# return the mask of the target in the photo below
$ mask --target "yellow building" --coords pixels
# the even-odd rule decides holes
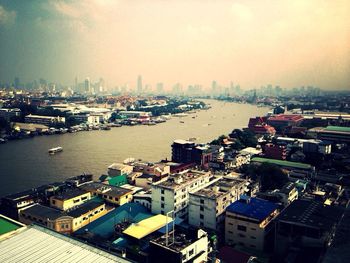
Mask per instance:
[[[25,209],[21,210],[19,217],[19,221],[25,224],[30,224],[35,223],[43,225],[58,232],[65,233],[69,234],[73,232],[95,220],[108,212],[106,209],[105,204],[101,201],[91,200],[69,211],[62,211],[49,207],[44,206],[39,204],[35,204]]]
[[[64,211],[66,210],[82,204],[88,200],[90,200],[91,196],[90,192],[84,191],[80,189],[75,189],[65,192],[61,193],[60,195],[52,196],[50,199],[50,206]]]
[[[91,193],[93,196],[97,196],[112,204],[120,206],[127,203],[131,202],[133,197],[132,192],[133,194],[132,190],[125,189],[120,187],[108,185],[100,183],[92,182],[94,183],[83,184],[80,188]]]

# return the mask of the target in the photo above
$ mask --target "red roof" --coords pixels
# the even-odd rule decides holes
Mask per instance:
[[[228,246],[225,246],[220,249],[218,257],[222,262],[227,263],[247,263],[249,260],[251,256],[247,254],[236,250]]]
[[[280,115],[271,116],[269,119],[269,121],[299,121],[303,119],[303,116],[301,115],[294,115],[278,114]]]

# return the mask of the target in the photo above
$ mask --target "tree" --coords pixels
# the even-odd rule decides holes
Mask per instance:
[[[254,180],[259,180],[260,182],[261,191],[266,191],[270,190],[279,189],[283,187],[288,181],[288,177],[287,176],[281,168],[276,165],[268,163],[264,163],[259,165],[255,164],[251,164],[246,167],[245,167],[243,171],[251,178]]]

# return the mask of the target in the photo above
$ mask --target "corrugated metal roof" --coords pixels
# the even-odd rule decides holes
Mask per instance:
[[[124,259],[113,255],[71,238],[42,227],[36,226],[31,226],[15,235],[0,242],[0,262],[12,263],[27,262],[85,262],[97,263],[112,262],[131,262]]]
[[[264,158],[259,157],[255,157],[251,159],[251,162],[267,163],[271,163],[277,165],[288,167],[303,169],[311,169],[312,167],[311,165],[304,163],[294,162],[281,160]]]
[[[172,220],[173,219],[164,215],[159,214],[154,216],[147,219],[143,220],[138,223],[133,224],[126,229],[123,233],[138,239],[140,239],[156,231],[166,225],[167,222],[171,222]]]

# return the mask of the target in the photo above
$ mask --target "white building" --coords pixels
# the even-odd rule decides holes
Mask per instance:
[[[213,178],[211,172],[206,172],[194,170],[190,170],[190,171],[179,174],[170,175],[170,176],[152,185],[152,213],[159,214],[166,214],[167,212],[174,211],[176,217],[187,218],[188,214],[189,192],[195,191],[209,184],[211,179]]]
[[[187,233],[187,235],[176,230],[175,231],[174,235],[170,234],[167,240],[165,235],[154,240],[150,241],[150,262],[157,263],[169,262],[180,263],[191,262],[195,263],[206,262],[208,261],[208,253],[210,249],[208,246],[208,234],[200,228],[198,231],[191,234]]]
[[[25,122],[28,123],[42,124],[47,126],[51,126],[55,125],[59,123],[65,124],[65,118],[63,117],[44,116],[38,115],[29,115],[25,116]]]
[[[239,199],[241,195],[245,193],[246,185],[247,181],[243,179],[227,178],[222,178],[220,177],[208,186],[189,194],[189,224],[195,226],[219,231],[223,228],[223,224],[225,217],[225,209],[232,203]]]

